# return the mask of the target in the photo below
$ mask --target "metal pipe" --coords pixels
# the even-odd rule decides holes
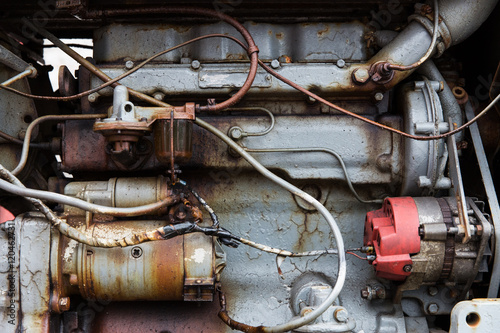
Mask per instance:
[[[41,35],[49,40],[55,45],[72,58],[79,63],[104,82],[110,81],[112,79],[99,69],[93,64],[84,58],[78,53],[69,47],[58,38],[40,26],[36,26],[27,20],[25,22],[32,30],[37,32]],[[127,88],[132,96],[139,98],[148,102],[154,105],[163,106],[169,107],[170,105],[166,103],[159,101],[152,97],[134,90],[130,88]],[[118,82],[112,84],[113,87],[120,85]]]
[[[225,101],[217,104],[211,104],[204,106],[197,106],[199,111],[218,111],[232,106],[241,100],[250,88],[256,75],[258,67],[258,49],[251,35],[245,27],[235,19],[221,12],[203,8],[177,7],[156,7],[152,8],[144,7],[138,8],[85,11],[84,16],[87,18],[100,18],[110,16],[115,16],[163,14],[199,15],[213,17],[221,20],[233,26],[243,37],[248,45],[247,52],[250,58],[250,67],[248,75],[243,85],[238,92]],[[32,29],[51,41],[55,45],[59,47],[66,53],[102,80],[107,81],[112,80],[96,67],[66,45],[56,37],[41,27],[32,24],[27,22]],[[171,106],[167,104],[147,95],[140,93],[129,88],[130,95],[140,98],[154,105],[165,106]]]
[[[79,242],[90,246],[111,248],[112,247],[122,247],[139,244],[144,242],[164,239],[163,227],[150,231],[146,231],[137,233],[118,239],[104,238],[88,236],[81,231],[69,225],[65,222],[57,217],[53,211],[49,208],[39,199],[29,197],[24,198],[32,203],[60,233],[70,238]],[[0,177],[17,187],[24,188],[24,184],[0,164]]]
[[[252,153],[287,152],[321,152],[330,154],[334,156],[338,160],[343,171],[349,188],[357,200],[362,203],[383,203],[383,199],[368,200],[364,200],[360,198],[358,194],[354,188],[345,164],[342,157],[338,153],[333,150],[328,148],[316,147],[310,148],[272,148],[258,149],[244,148],[246,152]]]
[[[179,199],[175,196],[169,197],[154,203],[135,207],[109,207],[95,204],[76,198],[57,193],[27,188],[14,185],[9,182],[0,179],[0,189],[19,196],[35,198],[68,205],[79,208],[83,210],[101,214],[124,217],[133,216],[137,216],[151,214],[164,207],[169,206],[176,202]]]
[[[318,201],[310,195],[279,177],[274,174],[267,169],[241,147],[218,129],[197,117],[194,123],[215,135],[233,149],[256,169],[262,175],[293,194],[301,198],[315,207],[318,211],[326,220],[331,229],[336,242],[338,253],[338,274],[336,282],[332,289],[332,291],[322,304],[309,313],[301,317],[293,319],[287,323],[269,327],[259,327],[254,331],[269,332],[286,332],[305,325],[313,321],[329,308],[338,297],[343,287],[346,276],[346,262],[343,238],[335,220],[327,209]]]
[[[19,162],[12,172],[13,175],[17,176],[24,168],[26,164],[28,157],[32,132],[35,127],[39,124],[45,121],[52,120],[85,120],[90,119],[103,118],[107,117],[107,114],[79,114],[75,115],[49,115],[40,117],[31,122],[26,131],[22,149],[21,157]]]
[[[1,63],[10,68],[13,69],[18,72],[23,72],[26,68],[33,67],[25,61],[19,57],[2,45],[0,45],[0,63]],[[32,77],[36,76],[36,70],[34,73],[30,73],[31,78]]]
[[[443,111],[444,119],[452,119],[453,123],[457,124],[457,127],[461,127],[463,124],[463,118],[461,108],[451,90],[444,78],[436,66],[433,61],[429,60],[424,63],[420,67],[417,72],[422,75],[433,81],[443,82],[443,90],[438,93]],[[463,132],[458,133],[456,137],[458,141],[461,141],[463,137]]]
[[[241,135],[245,137],[254,136],[263,136],[267,134],[273,130],[275,125],[275,118],[271,111],[265,108],[261,107],[239,107],[237,108],[228,108],[223,110],[226,111],[253,111],[257,110],[258,111],[262,111],[268,114],[271,120],[271,124],[264,130],[259,132],[245,132]]]

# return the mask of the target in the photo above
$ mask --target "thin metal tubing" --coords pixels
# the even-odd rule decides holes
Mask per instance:
[[[258,49],[251,35],[243,25],[233,18],[223,13],[213,10],[200,8],[178,7],[142,8],[128,9],[118,9],[90,12],[89,15],[106,16],[134,15],[143,14],[188,14],[215,17],[224,21],[232,25],[243,37],[246,41],[248,45],[247,51],[250,58],[250,68],[249,73],[245,82],[238,92],[224,102],[212,105],[200,106],[197,107],[199,111],[218,111],[231,106],[239,102],[250,88],[256,75],[258,66]],[[49,40],[91,72],[105,82],[112,79],[91,63],[67,46],[59,39],[48,31],[39,26],[26,22],[34,31],[36,31]],[[128,88],[130,95],[142,99],[154,105],[164,106],[168,107],[170,105],[161,101],[157,100],[152,97]]]
[[[436,44],[437,38],[438,37],[439,15],[438,0],[434,0],[434,25],[433,29],[432,40],[428,49],[424,56],[416,62],[410,65],[405,66],[393,64],[388,65],[389,69],[401,71],[406,71],[414,69],[418,67],[422,64],[427,60],[428,60],[432,53]]]
[[[234,37],[221,34],[210,34],[197,37],[160,52],[150,57],[128,71],[102,84],[97,87],[74,95],[58,97],[59,96],[43,96],[28,94],[6,86],[0,83],[0,87],[10,92],[29,98],[44,100],[69,101],[78,99],[99,91],[115,83],[132,74],[156,58],[174,50],[198,41],[209,38],[224,38],[232,40],[243,46],[246,50],[246,46],[240,41]]]
[[[213,126],[197,117],[194,123],[210,132],[220,139],[233,149],[255,168],[258,172],[278,185],[282,187],[291,193],[300,197],[315,207],[318,211],[326,220],[331,229],[336,242],[336,246],[338,251],[338,273],[337,280],[331,292],[324,302],[311,312],[301,317],[293,319],[287,323],[269,327],[259,327],[258,330],[264,332],[286,332],[305,325],[313,321],[329,308],[338,297],[344,285],[346,276],[346,262],[343,238],[335,220],[327,209],[318,201],[310,195],[269,171],[247,152],[225,134]]]
[[[338,153],[333,150],[326,148],[312,147],[314,148],[272,148],[258,149],[244,148],[246,152],[253,153],[262,153],[285,152],[321,152],[330,154],[334,156],[338,160],[343,171],[349,188],[353,194],[359,202],[368,204],[373,203],[383,203],[383,199],[368,200],[364,200],[360,198],[358,194],[354,188],[346,167],[342,157]]]
[[[154,230],[141,232],[130,235],[119,239],[105,238],[89,236],[83,232],[71,226],[56,216],[54,212],[44,204],[41,200],[27,196],[25,199],[32,203],[60,233],[70,238],[79,242],[90,246],[110,248],[113,247],[122,247],[139,244],[145,242],[159,240],[163,240],[163,227]],[[0,177],[21,188],[25,188],[23,184],[11,173],[0,164]]]
[[[412,135],[383,124],[377,123],[377,122],[340,107],[311,92],[290,80],[284,77],[272,69],[260,60],[259,61],[259,65],[269,73],[288,85],[301,92],[340,112],[380,128],[402,136],[408,138],[419,141],[426,141],[443,139],[462,131],[474,123],[488,112],[500,99],[500,94],[484,109],[472,119],[465,124],[456,129],[443,134],[432,136],[422,136]]]
[[[30,142],[33,129],[39,124],[45,121],[54,120],[59,120],[57,121],[66,120],[83,120],[101,118],[107,117],[107,114],[78,114],[76,115],[49,115],[40,117],[31,122],[27,129],[23,144],[21,156],[20,160],[17,166],[11,171],[13,175],[17,176],[24,168],[27,162],[30,145]]]
[[[72,206],[86,211],[90,211],[96,213],[122,217],[146,215],[154,212],[161,208],[174,204],[176,197],[170,197],[154,203],[135,207],[111,207],[94,204],[88,202],[80,199],[53,192],[31,189],[15,185],[7,181],[0,179],[0,189],[16,195],[50,201]]]
[[[265,108],[261,107],[240,107],[236,108],[229,108],[222,110],[225,111],[253,111],[257,110],[262,111],[268,114],[271,120],[271,124],[264,130],[260,132],[245,132],[245,136],[247,137],[252,136],[263,136],[267,134],[273,130],[275,125],[275,118],[271,111]]]

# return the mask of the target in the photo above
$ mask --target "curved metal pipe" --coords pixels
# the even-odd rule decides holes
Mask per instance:
[[[492,12],[498,1],[499,0],[439,0],[439,13],[442,20],[439,25],[439,31],[445,47],[447,48],[461,42],[468,37],[480,27]],[[408,26],[387,45],[380,50],[367,64],[369,66],[378,62],[388,62],[392,64],[404,66],[415,63],[425,55],[432,41],[432,23],[428,21],[428,27],[424,26],[420,21],[424,22],[428,19],[421,17],[421,19],[410,22]],[[389,89],[411,74],[411,70],[408,71],[396,72],[391,82],[385,85],[385,89]]]

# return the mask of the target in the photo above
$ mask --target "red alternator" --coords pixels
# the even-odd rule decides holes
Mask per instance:
[[[371,263],[375,268],[378,277],[384,278],[397,281],[401,281],[411,274],[412,262],[410,255],[420,252],[419,219],[418,211],[414,201],[411,197],[402,197],[400,198],[389,198],[385,200],[382,209],[370,212],[366,216],[364,242],[365,246],[373,246],[376,254],[376,259]]]

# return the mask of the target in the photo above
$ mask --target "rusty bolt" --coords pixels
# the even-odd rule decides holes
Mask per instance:
[[[432,286],[428,288],[428,294],[431,296],[436,296],[438,293],[438,288],[433,286]]]
[[[371,292],[370,293],[371,288],[367,286],[368,287],[363,288],[361,291],[361,296],[363,299],[367,299],[370,298]]]
[[[127,62],[126,60],[125,67],[128,69],[132,69],[134,66],[134,62],[130,60],[128,60]]]
[[[348,319],[348,313],[346,309],[341,307],[336,310],[335,309],[334,316],[335,320],[336,320],[339,322],[346,322]]]
[[[353,73],[353,78],[355,82],[360,83],[365,83],[369,80],[370,76],[370,75],[367,69],[363,68],[357,68]]]
[[[412,265],[406,265],[403,267],[403,271],[406,272],[411,272],[412,270]]]
[[[280,67],[280,63],[279,60],[275,59],[271,61],[271,67],[274,69],[276,69]]]
[[[136,246],[131,249],[131,254],[133,258],[138,258],[142,256],[143,251],[141,247]]]
[[[61,297],[59,300],[59,308],[61,312],[68,311],[70,307],[70,298],[68,297]]]
[[[307,307],[303,308],[300,312],[300,316],[303,317],[312,312],[313,310],[313,309],[309,307]]]
[[[430,314],[436,314],[438,312],[439,308],[439,306],[435,303],[431,303],[429,304],[427,309]]]

